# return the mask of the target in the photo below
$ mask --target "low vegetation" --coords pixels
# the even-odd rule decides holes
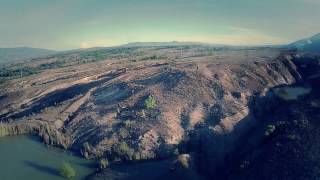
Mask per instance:
[[[99,167],[101,170],[107,168],[109,164],[108,160],[104,158],[103,158],[99,160]]]
[[[7,128],[6,128],[2,126],[0,126],[0,137],[4,137],[4,136],[8,135],[8,133]]]
[[[166,59],[166,57],[165,56],[153,55],[151,56],[147,56],[140,59],[141,61],[150,60],[155,60]]]
[[[5,66],[0,68],[0,84],[1,84],[11,79],[21,78],[36,74],[37,74],[43,71],[44,70],[62,67],[66,63],[64,60],[60,60],[54,62],[41,64],[38,66],[34,67],[22,65],[9,66]]]
[[[184,168],[186,169],[189,168],[190,164],[189,166],[190,161],[189,163],[190,159],[190,155],[188,154],[182,154],[178,156],[177,160],[180,165]]]
[[[123,122],[123,126],[127,129],[132,129],[136,124],[136,122],[131,120],[127,120]]]
[[[127,129],[125,128],[120,128],[119,132],[119,136],[124,139],[128,137],[129,135],[129,133]]]
[[[63,163],[62,167],[60,168],[59,172],[61,176],[67,179],[70,179],[76,176],[76,172],[72,166],[68,163]]]
[[[105,53],[100,51],[92,51],[90,52],[81,52],[80,55],[81,58],[79,59],[95,59],[93,60],[98,61],[104,59],[108,57],[108,54]]]
[[[156,100],[153,96],[149,95],[147,99],[145,100],[144,105],[146,109],[152,109],[156,108],[157,104]]]
[[[267,125],[265,132],[265,136],[268,136],[272,134],[276,129],[277,128],[273,125]]]
[[[125,157],[126,160],[132,160],[133,158],[134,153],[134,149],[130,148],[126,142],[122,141],[122,142],[117,143],[119,144],[114,145],[113,150],[113,151],[121,157]]]

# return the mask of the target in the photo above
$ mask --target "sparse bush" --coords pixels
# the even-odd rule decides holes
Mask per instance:
[[[245,161],[244,160],[240,166],[240,168],[245,168],[249,166],[250,164],[250,162],[246,160]]]
[[[92,146],[87,142],[86,142],[82,144],[81,154],[87,159],[89,159],[89,156],[90,154],[93,150]]]
[[[68,163],[63,163],[63,164],[59,171],[61,176],[67,179],[70,179],[76,176],[76,173],[72,166]]]
[[[296,140],[297,136],[296,138],[296,135],[292,134],[288,134],[290,135],[287,135],[288,139],[292,140]]]
[[[151,60],[155,60],[159,58],[158,57],[157,55],[154,55],[150,57]]]
[[[109,164],[108,160],[104,158],[103,158],[99,160],[99,167],[101,170],[107,168]]]
[[[131,160],[132,159],[134,154],[134,150],[128,146],[129,145],[125,142],[121,142],[117,144],[114,147],[114,149],[115,153],[122,157],[124,157],[129,160]]]
[[[140,111],[136,112],[136,115],[142,118],[143,118],[147,115],[145,115],[145,110],[143,109]]]
[[[265,132],[265,136],[269,136],[270,135],[275,131],[276,127],[273,125],[268,125],[266,128]]]
[[[124,128],[120,128],[119,132],[119,136],[122,138],[127,138],[129,136],[129,132]]]
[[[177,161],[182,167],[186,169],[189,168],[190,155],[188,154],[182,154],[178,156]]]
[[[5,83],[6,81],[6,79],[1,77],[0,78],[0,85]]]
[[[277,89],[279,90],[275,91],[277,95],[281,98],[285,99],[289,96],[288,92],[284,89]]]
[[[154,109],[157,105],[156,100],[153,96],[149,95],[147,99],[145,100],[144,105],[146,109]]]
[[[108,57],[108,53],[106,52],[101,51],[97,50],[99,51],[83,52],[81,52],[80,55],[81,62],[80,62],[81,64],[89,62],[90,61],[83,60],[86,59],[91,59],[92,57],[93,61],[97,61],[102,60]]]
[[[135,160],[141,160],[141,154],[139,152],[135,152],[137,153],[134,153],[133,158]]]
[[[2,137],[8,135],[8,131],[6,127],[0,126],[0,137]]]
[[[124,127],[128,129],[133,128],[135,126],[136,122],[131,120],[127,120],[123,122]]]

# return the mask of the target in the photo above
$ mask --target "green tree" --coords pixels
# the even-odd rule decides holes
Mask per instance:
[[[146,109],[154,109],[157,105],[155,98],[153,96],[149,95],[147,99],[145,100],[144,105]]]
[[[265,132],[265,136],[268,136],[272,134],[276,129],[277,128],[273,125],[267,125]]]
[[[61,176],[67,179],[71,179],[71,178],[75,177],[76,173],[76,172],[72,166],[68,163],[63,163],[63,164],[59,171]]]

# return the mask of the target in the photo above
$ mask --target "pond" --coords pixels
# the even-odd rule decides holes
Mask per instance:
[[[311,92],[311,88],[304,87],[300,87],[296,86],[298,87],[283,87],[274,89],[275,94],[281,98],[285,100],[296,100],[301,96],[303,96],[309,94]]]
[[[38,140],[36,137],[22,136],[14,136],[10,137],[6,137],[0,138],[0,158],[1,162],[0,167],[0,180],[24,180],[28,179],[33,180],[64,180],[59,174],[58,170],[62,165],[65,162],[69,163],[76,171],[76,177],[73,179],[78,180],[83,179],[94,172],[94,162],[73,155],[69,152],[62,151],[55,148],[49,148]]]

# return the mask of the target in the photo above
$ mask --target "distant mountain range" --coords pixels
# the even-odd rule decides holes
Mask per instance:
[[[320,54],[320,33],[308,38],[306,38],[292,43],[288,45],[289,48],[293,48],[298,50],[298,51],[315,52],[319,52]]]
[[[51,50],[45,49],[36,48],[24,47],[18,47],[16,48],[0,48],[0,63],[8,63],[26,59],[36,58],[38,57],[45,56],[57,53],[59,52]]]
[[[224,45],[212,44],[196,42],[183,42],[174,41],[170,42],[134,42],[123,45],[121,46],[124,47],[152,47],[169,46],[180,46],[193,45],[197,45],[214,46],[226,46]]]
[[[16,48],[0,48],[0,63],[8,63],[28,59],[36,58],[49,55],[56,54],[62,52],[45,49],[25,47],[18,47]],[[308,38],[306,38],[292,43],[288,45],[280,46],[269,46],[272,47],[283,47],[291,49],[295,49],[299,51],[314,52],[320,52],[320,33]],[[173,41],[171,42],[134,42],[119,46],[117,47],[150,47],[173,46],[180,46],[193,45],[214,46],[220,47],[227,45],[217,44],[213,44],[193,42],[183,42]],[[82,51],[96,50],[100,49],[104,49],[106,47],[95,47],[97,48],[80,49],[76,50],[64,51],[64,53]]]
[[[308,38],[307,38],[291,43],[287,45],[274,45],[266,46],[267,45],[260,46],[256,46],[259,47],[264,47],[283,48],[294,49],[299,51],[314,52],[319,52],[320,54],[320,33]],[[183,42],[173,41],[171,42],[135,42],[126,44],[121,46],[122,47],[147,47],[168,46],[178,46],[193,45],[214,46],[220,47],[227,46],[229,45],[217,44],[202,43],[194,42]],[[232,47],[247,47],[245,46],[229,46]]]

